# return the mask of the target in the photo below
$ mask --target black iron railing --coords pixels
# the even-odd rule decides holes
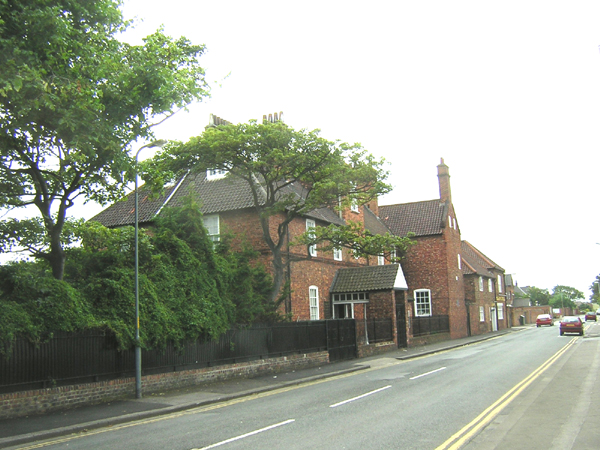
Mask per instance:
[[[412,335],[415,336],[419,336],[438,333],[449,332],[449,316],[445,315],[436,315],[438,316],[417,317],[413,317],[411,321]]]

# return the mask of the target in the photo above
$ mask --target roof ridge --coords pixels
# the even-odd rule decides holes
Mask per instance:
[[[439,199],[433,199],[431,200],[426,200],[410,202],[392,204],[388,205],[379,205],[379,208],[383,208],[388,207],[406,205],[423,203],[438,202],[442,204],[446,203],[444,202]]]
[[[464,239],[463,243],[464,242],[480,257],[484,260],[484,262],[488,263],[490,267],[498,269],[501,269],[501,267],[484,254],[470,243]]]

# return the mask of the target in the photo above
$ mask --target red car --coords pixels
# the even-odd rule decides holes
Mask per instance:
[[[583,336],[583,322],[579,317],[575,316],[566,316],[561,319],[559,328],[561,337],[565,333],[576,333]]]
[[[549,314],[541,314],[537,316],[536,321],[536,326],[539,327],[543,325],[547,325],[552,326],[554,325],[552,316]]]
[[[596,313],[589,311],[590,312],[586,312],[585,317],[585,321],[591,320],[596,321],[597,321]]]

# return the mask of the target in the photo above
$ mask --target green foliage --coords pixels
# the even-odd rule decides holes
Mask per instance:
[[[133,159],[128,153],[131,144],[140,139],[153,139],[152,126],[166,119],[179,109],[209,94],[199,59],[205,50],[203,46],[193,45],[184,38],[175,40],[158,31],[145,39],[142,45],[134,46],[121,42],[117,35],[131,25],[123,19],[117,0],[32,0],[28,1],[2,0],[0,4],[0,200],[0,206],[18,208],[31,205],[37,208],[46,237],[40,236],[39,247],[28,242],[25,248],[49,260],[54,278],[62,279],[64,266],[63,242],[66,213],[79,196],[105,204],[122,196],[126,185],[134,176]]]
[[[245,181],[253,197],[253,206],[258,213],[265,242],[271,253],[274,278],[271,300],[277,304],[284,281],[284,269],[282,249],[287,242],[289,222],[319,208],[328,207],[336,209],[349,207],[351,203],[363,204],[390,190],[391,186],[384,182],[388,174],[384,169],[384,161],[375,159],[358,144],[351,144],[329,141],[319,136],[319,131],[295,130],[282,122],[251,122],[243,124],[234,124],[208,128],[201,136],[192,138],[189,142],[170,145],[157,155],[148,171],[152,174],[161,174],[161,182],[165,174],[175,174],[185,170],[200,172],[210,169],[226,170],[228,175]],[[278,226],[275,234],[270,226],[270,219],[278,215]],[[365,245],[361,248],[366,252],[369,246]],[[378,245],[375,255],[381,253]],[[156,187],[159,183],[149,180]],[[355,229],[347,228],[347,233]]]
[[[550,300],[551,298],[550,294],[547,289],[542,289],[532,286],[528,291],[530,300],[532,305],[536,306],[549,305]]]
[[[50,238],[46,231],[43,221],[39,218],[24,219],[20,220],[14,218],[0,221],[0,253],[6,253],[16,251],[26,251],[32,256],[44,259],[48,252],[51,246]],[[64,247],[71,246],[79,240],[81,229],[84,223],[82,219],[76,220],[71,218],[67,218],[64,223],[61,240]]]
[[[227,240],[217,246],[215,251],[204,227],[198,206],[189,201],[184,207],[165,210],[152,229],[139,232],[140,334],[142,347],[161,348],[169,341],[181,344],[187,340],[216,337],[234,324],[249,324],[257,321],[280,320],[268,298],[271,287],[271,279],[263,267],[253,262],[257,254],[249,250],[238,253],[231,252]],[[36,343],[48,337],[55,331],[72,331],[98,327],[110,330],[115,334],[120,348],[131,348],[135,343],[134,231],[132,227],[110,230],[93,221],[79,229],[82,247],[69,249],[64,281],[52,277],[47,263],[14,263],[0,267],[0,341],[7,347],[19,334]]]
[[[579,300],[579,299],[583,300],[585,297],[583,293],[575,288],[568,286],[558,285],[553,288],[552,296],[562,295],[566,298],[573,300]]]
[[[46,338],[56,331],[74,331],[93,324],[89,306],[78,291],[64,281],[55,279],[48,274],[47,264],[37,263],[18,262],[0,266],[0,334],[0,342],[6,344],[12,342],[17,335],[24,335],[34,342],[38,342]]]
[[[595,279],[589,288],[592,292],[589,299],[593,302],[598,303],[600,303],[600,275],[597,275]]]
[[[340,197],[345,208],[354,200],[362,204],[390,190],[391,186],[384,182],[388,174],[383,168],[384,160],[377,160],[358,144],[351,144],[329,141],[319,136],[319,131],[295,130],[282,122],[267,122],[259,123],[253,121],[243,124],[209,127],[201,136],[195,137],[185,144],[171,146],[158,154],[154,164],[175,174],[184,169],[201,172],[210,168],[225,170],[232,176],[243,179],[257,196],[256,206],[267,215],[284,212],[289,216],[295,217],[321,207],[340,207]],[[299,182],[305,189],[300,196],[288,189],[290,185]]]
[[[552,296],[548,303],[554,308],[564,308],[568,307],[573,309],[577,308],[577,304],[573,301],[575,300],[584,299],[584,294],[580,291],[574,288],[569,286],[558,285],[553,288]]]

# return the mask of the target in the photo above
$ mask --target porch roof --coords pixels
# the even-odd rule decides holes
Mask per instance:
[[[341,293],[364,292],[388,290],[407,290],[408,288],[401,266],[398,264],[389,264],[391,265],[370,266],[351,268],[342,268],[338,270],[331,286],[330,293]]]

